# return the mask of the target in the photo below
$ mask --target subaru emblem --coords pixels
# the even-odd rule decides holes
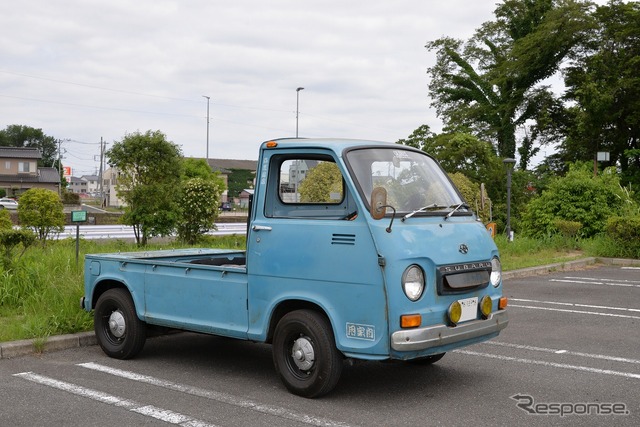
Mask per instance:
[[[464,244],[460,244],[459,248],[459,252],[463,254],[467,254],[469,249],[467,245],[463,243]]]

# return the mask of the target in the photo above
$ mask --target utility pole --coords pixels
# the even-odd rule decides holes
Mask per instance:
[[[101,136],[100,147],[100,156],[99,177],[99,192],[101,207],[102,207],[104,200],[103,176],[103,170],[104,148],[103,139]]]
[[[204,96],[203,94],[203,97],[207,99],[207,118],[206,139],[206,160],[208,166],[209,164],[209,130],[210,116],[209,111],[210,97],[208,96]]]
[[[58,189],[59,191],[59,196],[61,196],[61,188],[63,176],[62,174],[61,155],[61,141],[62,140],[58,139],[58,166],[57,168],[59,177],[60,177]]]

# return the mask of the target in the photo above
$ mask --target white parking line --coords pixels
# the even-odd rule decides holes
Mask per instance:
[[[581,284],[590,284],[611,286],[626,287],[635,287],[640,288],[640,284],[628,283],[621,283],[620,281],[614,282],[608,282],[599,278],[600,281],[589,280],[584,278],[566,278],[564,279],[549,279],[550,282],[574,283]]]
[[[536,360],[527,359],[479,352],[466,350],[452,350],[456,353],[489,358],[533,365],[539,365],[543,366],[581,371],[599,374],[618,376],[635,379],[640,379],[640,374],[595,368],[583,366],[566,364]]]
[[[610,313],[594,312],[588,311],[574,310],[554,308],[533,306],[521,305],[513,304],[509,304],[509,307],[532,309],[549,311],[566,312],[564,313],[580,314],[593,315],[611,317],[615,317],[632,319],[636,319],[640,320],[640,316],[635,316],[619,314]]]
[[[554,349],[508,343],[496,341],[487,341],[480,344],[485,345],[490,345],[534,351],[582,357],[594,359],[598,359],[616,362],[621,362],[635,364],[640,364],[640,360],[613,356],[577,352],[561,349]]]
[[[122,408],[169,423],[179,425],[185,427],[218,427],[179,413],[148,405],[143,405],[131,400],[126,399],[95,390],[90,389],[77,385],[57,380],[30,372],[24,372],[12,375],[43,385],[44,385],[97,401]]]
[[[582,280],[591,281],[600,281],[604,282],[625,283],[635,283],[640,284],[640,280],[617,279],[598,278],[580,277],[567,276],[563,278],[566,279]]]
[[[127,379],[160,387],[171,390],[176,391],[248,409],[270,415],[310,425],[321,427],[348,427],[348,425],[343,423],[324,418],[320,418],[308,415],[290,411],[284,408],[268,405],[260,404],[253,401],[229,394],[179,384],[145,375],[138,374],[134,372],[113,368],[95,363],[90,362],[76,365],[78,366],[108,374]]]
[[[607,310],[636,312],[640,313],[640,309],[619,307],[605,306],[593,305],[573,303],[560,302],[550,301],[544,301],[528,299],[509,298],[509,301],[528,302],[544,304],[557,305],[577,307],[588,308],[602,309]]]

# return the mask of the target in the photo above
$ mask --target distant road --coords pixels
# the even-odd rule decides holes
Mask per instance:
[[[135,238],[132,226],[118,225],[80,225],[79,232],[80,236],[86,239],[133,239]],[[216,224],[217,230],[209,232],[210,235],[221,235],[242,234],[246,233],[246,223],[220,223]],[[58,239],[64,239],[70,237],[75,238],[76,234],[76,225],[66,226],[63,232],[59,234]]]

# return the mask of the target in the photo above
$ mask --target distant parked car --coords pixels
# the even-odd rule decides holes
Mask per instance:
[[[18,206],[18,202],[16,200],[9,198],[0,198],[0,210],[2,209],[17,210]]]
[[[225,211],[231,211],[232,209],[231,204],[228,202],[222,202],[220,206],[220,210]]]

